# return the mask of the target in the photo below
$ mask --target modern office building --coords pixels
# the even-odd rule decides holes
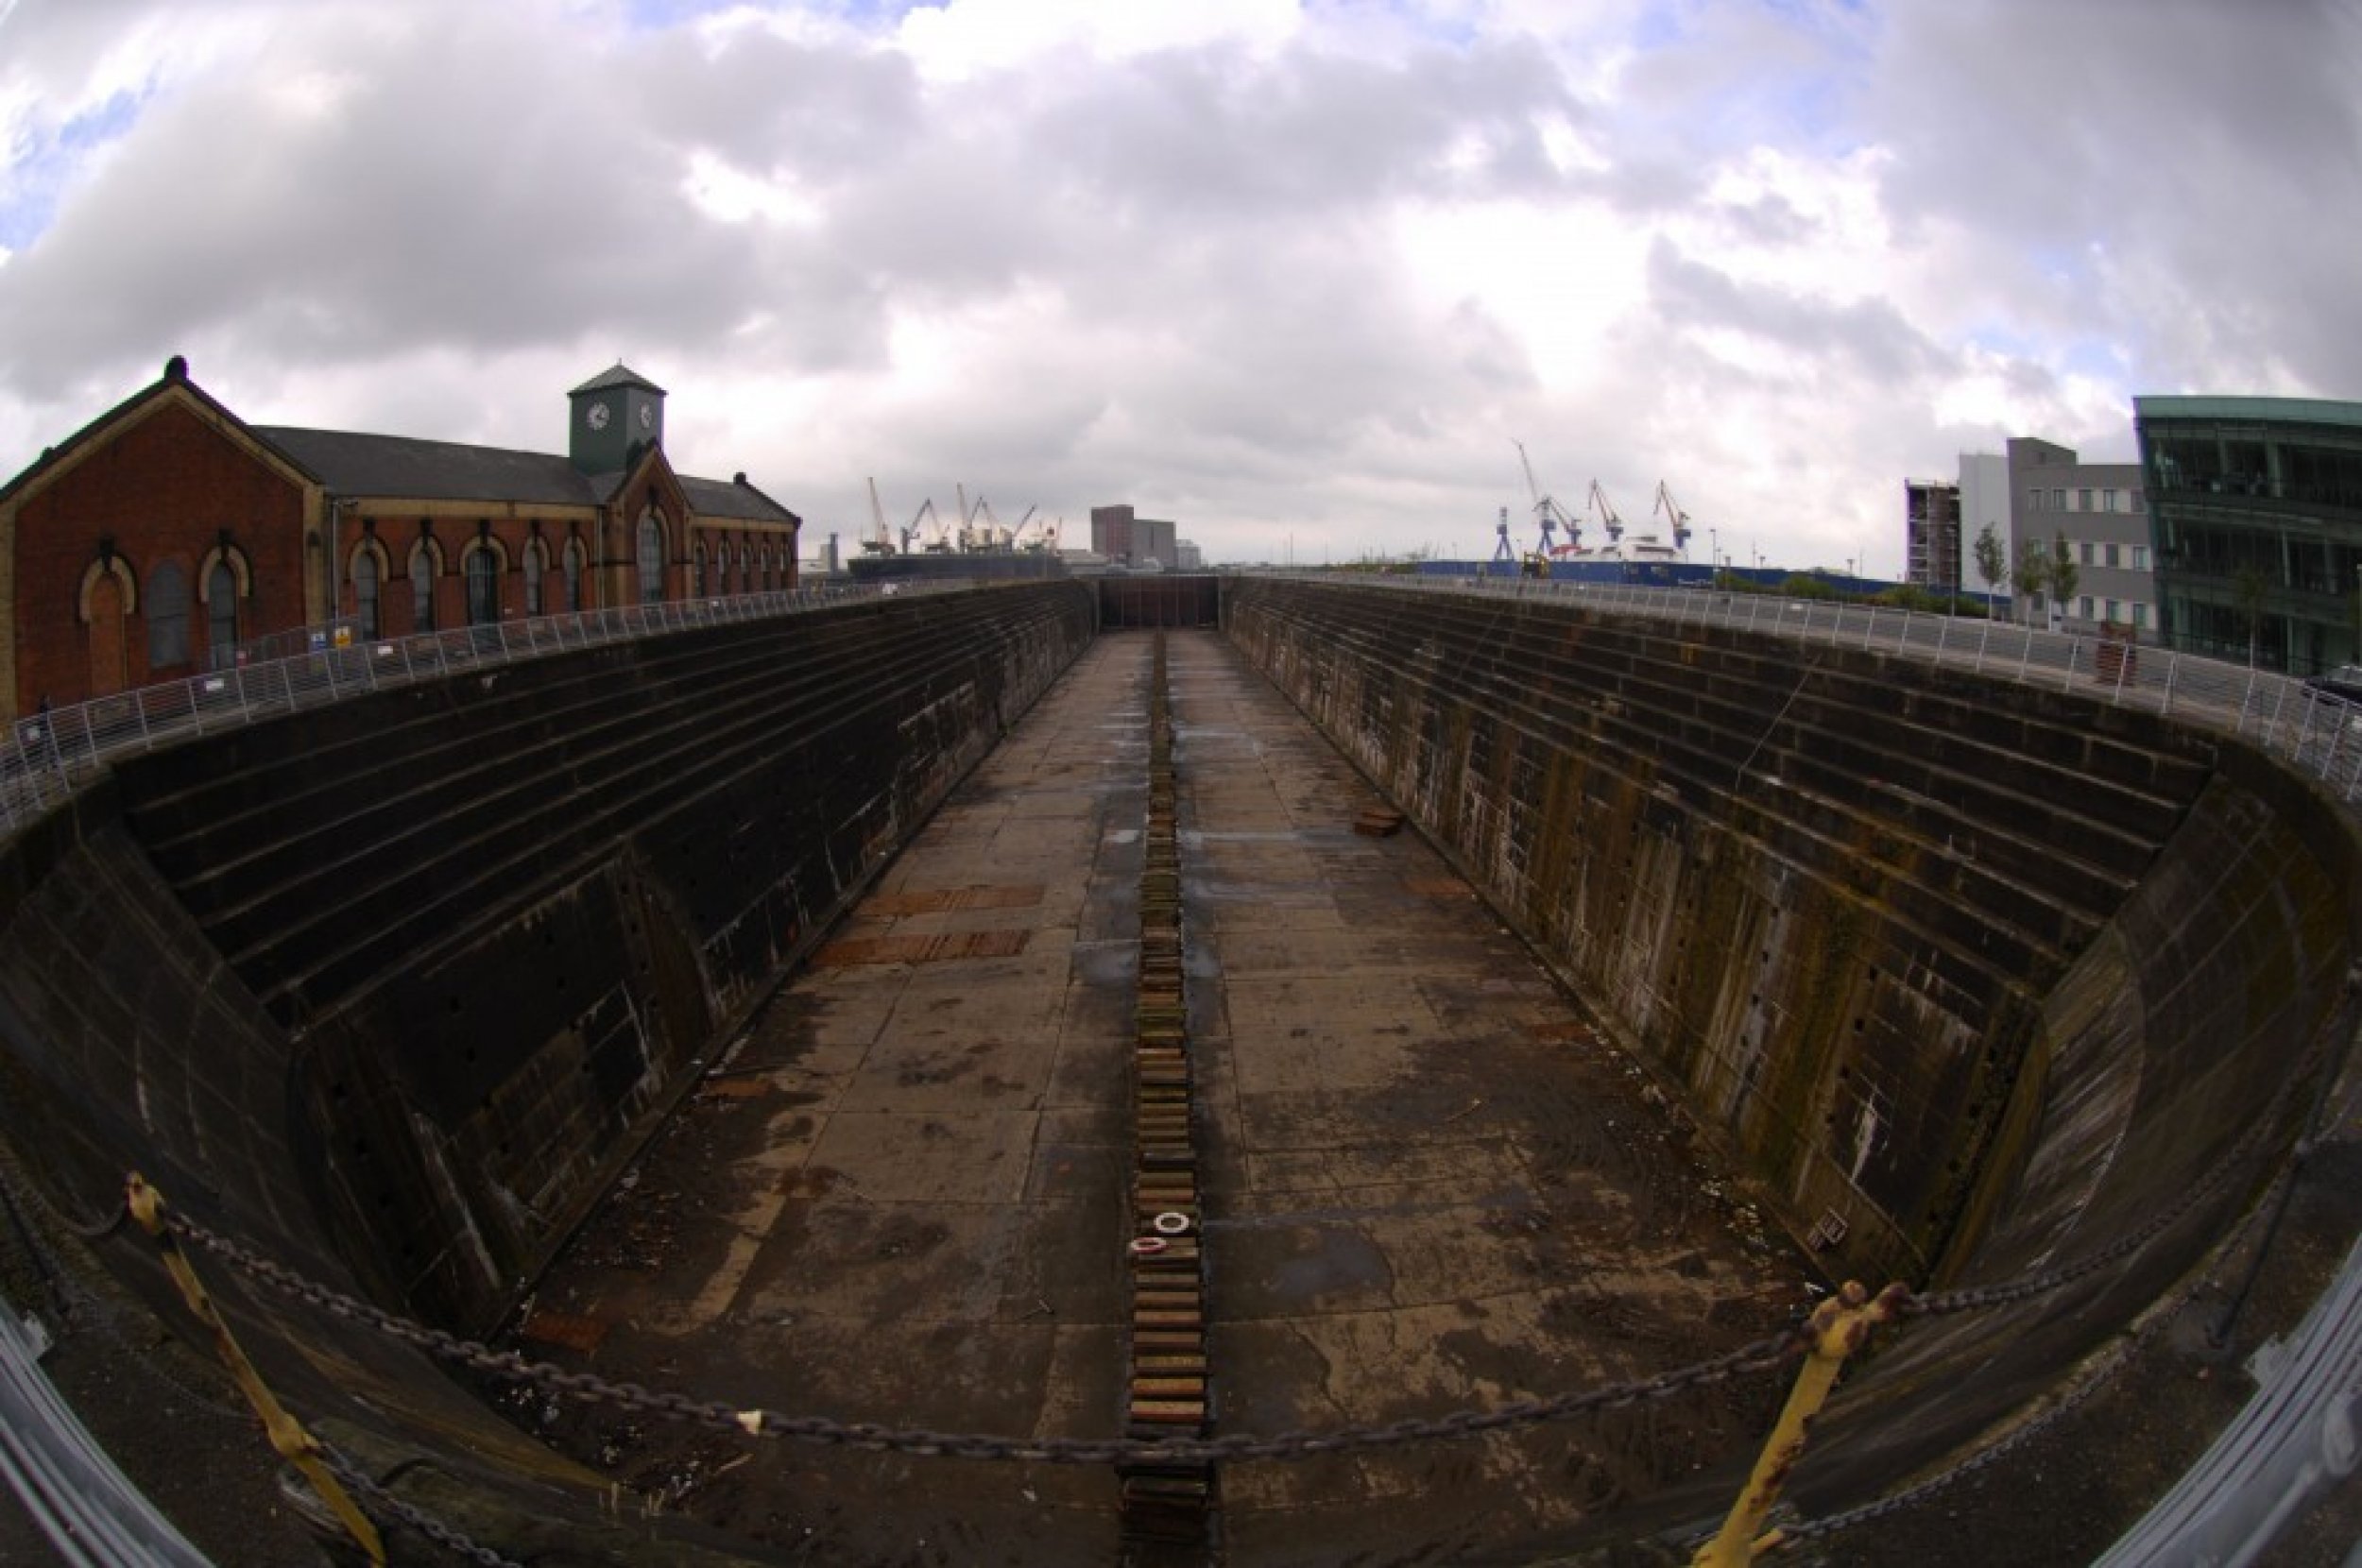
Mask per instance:
[[[1957,594],[1964,583],[1960,519],[1960,486],[1956,483],[1906,479],[1905,582],[1932,593],[1945,596]]]
[[[2108,624],[2131,628],[2143,641],[2154,639],[2157,620],[2150,523],[2138,464],[2088,464],[2074,450],[2033,437],[2014,437],[2005,444],[2014,540],[2007,558],[2014,562],[2019,541],[2054,550],[2062,538],[2077,571],[2073,592],[2058,603],[2050,593],[2037,594],[2027,607],[2028,614],[2075,630]]]
[[[2084,464],[2074,449],[2033,437],[2011,437],[2001,453],[1960,453],[1958,485],[1949,486],[1963,588],[2007,598],[2012,619],[2082,630],[2111,625],[2144,641],[2155,639],[2157,622],[2150,525],[2137,464]],[[2054,554],[2062,539],[2075,568],[2075,583],[2062,604],[2050,589],[2022,595],[2014,586],[2012,565],[2028,548]],[[1978,540],[1990,528],[2000,548],[2002,573],[1988,586],[1977,557]]]
[[[2174,647],[2304,675],[2362,658],[2362,402],[2261,397],[2151,396],[2135,399],[2136,435],[2154,515],[2164,639]]]

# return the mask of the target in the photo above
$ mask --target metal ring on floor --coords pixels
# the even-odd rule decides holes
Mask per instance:
[[[1152,1227],[1161,1236],[1176,1236],[1186,1234],[1191,1227],[1191,1220],[1188,1215],[1175,1211],[1166,1211],[1156,1215],[1152,1221]]]
[[[1135,1257],[1154,1256],[1166,1251],[1170,1244],[1163,1236],[1148,1236],[1134,1238],[1128,1245],[1128,1251]]]

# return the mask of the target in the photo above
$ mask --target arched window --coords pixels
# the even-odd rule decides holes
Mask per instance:
[[[363,548],[356,552],[352,564],[352,578],[359,634],[364,640],[371,640],[380,637],[380,571],[378,556],[373,550]]]
[[[464,566],[467,594],[467,613],[469,623],[477,625],[491,624],[499,620],[500,562],[496,551],[480,542],[467,554]]]
[[[664,542],[662,525],[657,514],[652,510],[642,515],[638,531],[637,562],[640,583],[640,599],[644,604],[659,603],[663,597]]]
[[[412,590],[414,631],[426,632],[436,629],[435,600],[435,564],[432,551],[424,541],[413,548],[409,567]]]
[[[237,574],[229,561],[225,558],[215,561],[207,577],[208,638],[209,659],[215,669],[234,662],[236,645],[239,639],[238,593]]]
[[[537,537],[528,540],[525,548],[523,565],[525,613],[530,617],[543,614],[543,580],[545,570],[545,548],[541,539]]]
[[[761,552],[761,581],[762,590],[767,593],[775,590],[777,585],[774,565],[774,556],[771,547],[766,544]]]
[[[176,562],[164,561],[158,564],[150,574],[147,592],[148,663],[152,671],[190,662],[189,614],[189,588],[187,577]]]
[[[744,593],[753,591],[751,554],[748,547],[742,539],[737,548],[737,561],[740,591]]]
[[[135,607],[130,574],[119,557],[94,563],[87,574],[83,602],[88,626],[88,694],[105,697],[124,690],[128,684],[127,620]]]
[[[582,581],[584,562],[583,547],[579,538],[569,538],[562,554],[562,569],[565,581],[566,611],[578,612],[583,608]]]
[[[703,597],[706,593],[707,569],[707,551],[703,541],[699,540],[693,547],[692,557],[692,572],[691,592],[693,597]]]

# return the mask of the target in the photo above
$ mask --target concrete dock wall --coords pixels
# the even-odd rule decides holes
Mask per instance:
[[[1087,590],[1063,583],[868,604],[563,656],[327,708],[122,764],[111,783],[18,842],[1,892],[0,1023],[9,1135],[63,1189],[101,1205],[136,1165],[197,1216],[431,1321],[473,1328],[495,1320],[749,1006],[1091,637]]]
[[[2236,1149],[2285,1149],[2303,1097],[2281,1091],[2343,1032],[2362,879],[2350,822],[2303,780],[2237,740],[2087,700],[1868,653],[1603,614],[1546,601],[1242,580],[1224,605],[1227,635],[1447,853],[1634,1052],[1663,1077],[1700,1133],[1724,1146],[1772,1209],[1836,1277],[1938,1286],[1990,1281],[2089,1254],[2173,1204]],[[1891,1424],[1874,1443],[1922,1445],[1965,1429],[2131,1319],[2181,1274],[2253,1186],[2242,1180],[2002,1349],[1989,1320],[1915,1335],[1865,1397],[1894,1400],[1978,1366],[1983,1387]]]

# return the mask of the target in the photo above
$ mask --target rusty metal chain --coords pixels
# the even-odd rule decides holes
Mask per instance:
[[[404,1319],[313,1281],[175,1211],[165,1220],[175,1234],[220,1257],[251,1278],[331,1316],[385,1334],[432,1355],[507,1382],[533,1385],[574,1398],[745,1434],[914,1455],[1078,1465],[1291,1460],[1469,1436],[1655,1401],[1691,1389],[1772,1369],[1804,1354],[1807,1338],[1801,1324],[1715,1358],[1641,1379],[1475,1411],[1326,1433],[1236,1434],[1206,1439],[1014,1439],[794,1416],[689,1397],[536,1361]],[[2304,1074],[2302,1068],[2284,1082],[2280,1095],[2199,1182],[2138,1228],[2075,1263],[2007,1283],[1922,1295],[1899,1291],[1894,1311],[1898,1320],[1948,1315],[2010,1305],[2063,1288],[2134,1253],[2185,1217],[2230,1180],[2276,1119],[2276,1109]]]
[[[323,1463],[339,1480],[365,1499],[368,1510],[383,1522],[400,1523],[441,1546],[454,1556],[488,1568],[522,1568],[522,1564],[471,1539],[464,1533],[385,1490],[348,1457],[324,1442],[317,1447]]]
[[[1079,1465],[1205,1463],[1242,1460],[1292,1460],[1477,1434],[1556,1421],[1593,1411],[1626,1407],[1778,1367],[1803,1354],[1805,1340],[1797,1329],[1767,1337],[1725,1355],[1645,1378],[1441,1417],[1327,1433],[1291,1432],[1270,1437],[1238,1434],[1207,1439],[1013,1439],[793,1416],[696,1399],[564,1369],[416,1323],[307,1279],[177,1213],[166,1218],[172,1232],[275,1290],[336,1318],[382,1332],[439,1358],[507,1382],[528,1384],[582,1399],[747,1435],[921,1456]]]
[[[128,1219],[128,1207],[118,1196],[111,1219],[97,1225],[80,1223],[49,1200],[37,1184],[23,1177],[10,1155],[0,1154],[0,1207],[19,1222],[16,1228],[50,1294],[50,1304],[68,1331],[90,1329],[106,1336],[120,1350],[139,1354],[145,1372],[180,1397],[195,1414],[250,1426],[255,1417],[249,1406],[222,1399],[218,1387],[200,1388],[168,1356],[146,1354],[154,1344],[154,1319],[143,1312],[128,1307],[89,1284],[59,1255],[52,1238],[26,1220],[19,1206],[28,1202],[43,1220],[93,1243],[108,1237]]]
[[[2290,1074],[2269,1105],[2222,1156],[2212,1162],[2205,1174],[2141,1225],[2076,1262],[1994,1286],[1967,1287],[1924,1295],[1911,1293],[1898,1305],[1896,1315],[1903,1319],[1942,1316],[2011,1304],[2064,1288],[2137,1252],[2209,1200],[2246,1165],[2298,1083],[2320,1051],[2318,1044],[2303,1067]]]
[[[1660,1399],[1694,1388],[1773,1368],[1801,1355],[1805,1341],[1799,1328],[1761,1339],[1724,1355],[1646,1378],[1475,1411],[1328,1433],[1236,1434],[1207,1439],[1015,1439],[801,1417],[707,1401],[566,1369],[419,1324],[317,1283],[175,1212],[166,1220],[174,1232],[279,1292],[342,1320],[381,1332],[441,1359],[505,1381],[537,1386],[578,1399],[741,1433],[913,1455],[1080,1465],[1303,1459],[1531,1425]],[[1897,1297],[1897,1319],[1948,1315],[2011,1304],[2063,1288],[2143,1247],[2213,1194],[2240,1164],[2239,1153],[2269,1118],[2264,1118],[2199,1181],[2138,1229],[2074,1264],[1997,1286]]]
[[[2132,1357],[2129,1348],[2043,1413],[2024,1423],[2009,1436],[1939,1475],[1880,1500],[1817,1520],[1780,1525],[1778,1549],[1783,1551],[1897,1513],[2002,1460],[2079,1407],[2107,1386]]]
[[[2208,1265],[2170,1305],[2154,1311],[2102,1365],[2040,1414],[2021,1423],[2009,1436],[1938,1475],[1877,1501],[1813,1521],[1784,1525],[1779,1531],[1782,1550],[1897,1513],[2000,1461],[2062,1420],[2107,1388],[2215,1279],[2218,1270],[2294,1177],[2285,1168],[2217,1244]]]

